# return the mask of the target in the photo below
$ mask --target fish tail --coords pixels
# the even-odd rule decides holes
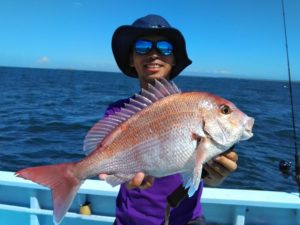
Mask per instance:
[[[75,196],[79,188],[82,183],[82,181],[76,177],[75,170],[75,163],[63,163],[65,164],[50,165],[46,166],[32,167],[21,170],[16,172],[16,176],[41,184],[50,188],[52,192],[53,205],[54,223],[59,225],[60,223],[70,207]]]

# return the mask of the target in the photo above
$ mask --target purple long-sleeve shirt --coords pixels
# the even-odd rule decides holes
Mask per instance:
[[[179,174],[169,176],[160,178],[155,178],[154,182],[151,188],[145,189],[144,190],[137,188],[128,190],[124,184],[121,185],[116,202],[116,225],[160,225],[164,223],[164,217],[166,206],[166,197],[172,193],[182,182],[181,178]],[[169,221],[170,221],[169,225],[182,225],[186,224],[191,220],[193,220],[202,215],[202,210],[200,202],[203,186],[203,182],[201,182],[200,187],[192,197],[184,199],[177,208],[171,210]],[[122,99],[110,105],[105,112],[105,116],[112,115],[119,111],[124,104],[129,102],[129,99]]]

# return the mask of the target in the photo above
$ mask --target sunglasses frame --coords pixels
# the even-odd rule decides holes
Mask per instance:
[[[173,54],[174,48],[172,43],[166,40],[162,40],[154,41],[143,39],[139,39],[135,41],[134,46],[135,53],[137,53],[139,55],[146,55],[150,52],[155,48],[161,55],[165,56],[169,56]],[[151,44],[149,48],[145,48],[144,47],[145,51],[138,50],[137,45],[140,42],[144,42],[149,43]],[[164,49],[160,48],[159,45],[161,43],[167,43],[169,48],[167,49],[169,50],[168,52]]]

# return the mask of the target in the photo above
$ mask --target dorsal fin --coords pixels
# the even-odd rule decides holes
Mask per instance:
[[[175,84],[174,82],[170,82],[165,79],[155,80],[154,85],[148,84],[148,90],[142,89],[141,93],[134,96],[134,98],[130,98],[129,103],[125,103],[124,107],[122,107],[120,111],[115,113],[114,115],[110,115],[100,120],[90,129],[85,138],[84,143],[83,149],[86,154],[88,154],[97,148],[101,143],[104,138],[113,130],[122,123],[135,114],[148,106],[161,99],[168,96],[181,92]]]

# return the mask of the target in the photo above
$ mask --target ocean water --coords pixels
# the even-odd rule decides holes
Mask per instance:
[[[60,70],[34,69],[0,67],[0,170],[16,171],[24,167],[75,161],[84,157],[82,146],[85,135],[94,123],[102,117],[107,105],[121,98],[126,98],[139,90],[138,82],[119,73]],[[235,147],[239,156],[238,168],[220,187],[224,188],[270,190],[278,191],[297,192],[298,188],[293,177],[294,172],[289,176],[283,176],[277,167],[281,160],[288,160],[294,164],[294,144],[288,86],[288,81],[272,81],[179,76],[174,82],[184,91],[207,91],[221,96],[235,103],[242,111],[255,118],[254,137],[250,140],[241,142]],[[293,83],[293,86],[297,132],[300,136],[300,83]]]

